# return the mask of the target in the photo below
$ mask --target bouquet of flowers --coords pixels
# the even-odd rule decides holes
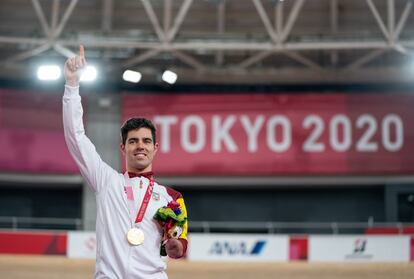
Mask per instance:
[[[166,256],[167,254],[165,250],[165,243],[171,238],[179,238],[183,230],[183,227],[187,220],[187,218],[179,207],[179,203],[175,201],[171,201],[165,206],[158,209],[154,217],[163,228],[163,235],[161,249],[161,255]]]

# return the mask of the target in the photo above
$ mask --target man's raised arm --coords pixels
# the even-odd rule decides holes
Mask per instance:
[[[81,74],[86,66],[84,47],[80,46],[79,54],[67,60],[64,66],[64,74],[66,82],[65,87],[65,91],[63,97],[63,123],[65,140],[69,151],[72,157],[75,161],[83,177],[94,192],[99,192],[106,179],[105,175],[116,173],[117,172],[103,162],[99,155],[96,151],[95,147],[85,134],[83,122],[83,109],[81,103],[81,97],[79,94],[79,83]]]

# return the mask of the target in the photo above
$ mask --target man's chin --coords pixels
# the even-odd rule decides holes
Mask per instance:
[[[137,164],[139,165],[134,165],[134,168],[140,171],[142,171],[146,169],[146,167],[147,169],[149,165],[147,164]]]

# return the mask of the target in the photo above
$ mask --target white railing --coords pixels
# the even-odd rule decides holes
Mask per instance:
[[[358,234],[362,233],[369,228],[392,228],[402,235],[405,227],[414,227],[414,223],[390,222],[375,222],[371,221],[365,222],[264,222],[206,221],[189,221],[189,228],[190,232],[198,232],[213,233],[217,232],[244,233],[258,233],[281,234],[316,234],[320,233],[327,234]],[[40,229],[83,230],[82,219],[76,218],[49,218],[27,217],[5,216],[0,216],[0,229],[11,229],[15,230],[22,229]]]
[[[250,232],[276,234],[306,234],[311,233],[315,234],[319,233],[328,234],[356,234],[364,233],[367,228],[389,228],[394,230],[401,234],[403,233],[405,227],[414,227],[414,223],[390,222],[375,222],[370,221],[366,222],[234,222],[232,221],[228,222],[204,221],[202,222],[190,222],[189,225],[190,231],[205,232],[205,233],[224,232]]]
[[[27,217],[5,216],[0,216],[0,228],[17,230],[18,229],[51,229],[74,230],[82,230],[82,220],[77,218],[59,218],[37,217]]]

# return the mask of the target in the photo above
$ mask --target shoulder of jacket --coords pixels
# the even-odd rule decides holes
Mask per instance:
[[[174,200],[176,200],[183,197],[181,193],[180,192],[176,190],[171,187],[159,184],[160,183],[157,183],[158,187],[164,192],[165,192],[165,194],[169,196]]]

